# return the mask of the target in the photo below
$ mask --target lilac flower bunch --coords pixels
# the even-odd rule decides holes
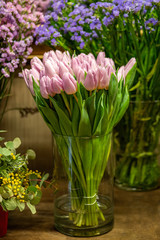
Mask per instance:
[[[12,81],[9,78],[15,71],[19,66],[22,67],[26,64],[28,56],[31,54],[32,50],[31,44],[33,43],[33,36],[35,29],[38,25],[44,21],[44,16],[41,11],[37,11],[37,7],[40,6],[42,11],[42,5],[36,0],[22,0],[24,1],[17,0],[13,0],[9,1],[0,1],[0,103],[3,98],[9,94]]]
[[[1,42],[0,53],[1,72],[7,79],[10,75],[10,73],[14,72],[16,68],[20,65],[20,66],[24,66],[26,64],[27,58],[32,52],[32,48],[30,47],[33,42],[33,34],[35,30],[36,26],[44,21],[43,13],[36,10],[36,6],[33,0],[26,1],[14,0],[12,1],[2,1],[1,3],[0,18],[1,16],[0,27],[0,44]]]
[[[160,75],[158,71],[160,62],[160,30],[159,26],[160,20],[160,0],[132,0],[92,1],[87,0],[83,1],[64,0],[56,0],[52,1],[49,9],[45,16],[45,23],[36,29],[37,43],[45,43],[53,47],[53,48],[58,45],[71,52],[82,53],[80,52],[88,53],[92,52],[96,57],[99,51],[104,51],[107,56],[114,59],[116,66],[125,65],[131,57],[136,57],[138,70],[132,95],[134,99],[137,87],[139,93],[135,98],[148,99],[155,99],[159,98],[160,85],[158,84],[160,81],[156,76]]]

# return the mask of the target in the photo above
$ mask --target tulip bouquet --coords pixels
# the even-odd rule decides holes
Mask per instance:
[[[93,139],[99,136],[105,136],[109,133],[122,117],[128,107],[129,99],[128,89],[131,85],[133,81],[136,69],[136,63],[134,58],[130,60],[126,66],[122,66],[119,70],[116,70],[113,60],[105,57],[105,53],[101,52],[98,55],[97,60],[91,53],[87,55],[83,54],[71,57],[69,53],[56,50],[45,53],[42,62],[36,57],[31,60],[31,70],[26,69],[22,71],[25,81],[33,96],[39,110],[45,121],[52,132],[57,142],[63,160],[63,164],[72,188],[75,189],[74,196],[71,206],[74,212],[70,216],[70,220],[73,220],[76,226],[86,225],[91,226],[98,224],[98,219],[104,220],[104,216],[100,211],[96,198],[93,204],[86,203],[91,196],[97,196],[99,185],[103,176],[107,163],[108,156],[110,151],[110,143],[105,145],[106,138],[102,143],[100,140],[93,141],[85,146],[78,137],[86,138],[89,137]],[[70,152],[71,157],[67,154],[67,150],[70,144],[67,136],[76,138],[71,140],[74,147]],[[106,158],[101,157],[107,152]],[[91,156],[94,150],[94,157]]]
[[[0,2],[0,104],[1,108],[0,115],[0,120],[2,119],[7,103],[8,96],[10,92],[13,78],[14,78],[14,73],[18,67],[22,67],[26,64],[28,56],[31,54],[32,50],[33,36],[36,26],[44,21],[44,16],[42,12],[36,9],[40,1],[34,0],[25,1],[15,0],[7,1],[9,0],[1,1]],[[42,6],[40,6],[40,7],[42,11]],[[4,99],[4,101],[1,100]]]

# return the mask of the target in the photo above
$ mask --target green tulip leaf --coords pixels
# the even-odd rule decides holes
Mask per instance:
[[[39,108],[42,112],[46,118],[52,128],[55,133],[60,134],[61,132],[59,124],[57,117],[58,117],[56,113],[53,109],[51,109],[48,107],[39,106]]]
[[[73,104],[73,108],[72,119],[72,128],[74,136],[77,136],[78,135],[78,131],[80,116],[80,111],[78,106],[78,102],[77,104],[76,99]]]
[[[111,105],[114,101],[118,91],[118,84],[117,77],[112,73],[111,72],[111,76],[109,84],[109,91],[108,89],[109,95],[109,105]]]
[[[136,72],[137,63],[134,64],[134,65],[130,70],[127,75],[125,79],[125,86],[126,84],[129,90],[131,87],[132,87]]]
[[[104,114],[104,92],[100,97],[99,101],[98,102],[96,113],[93,126],[93,130],[92,134],[94,135],[98,135],[101,134],[102,127],[101,123],[102,125],[102,121]]]
[[[81,114],[80,119],[78,134],[78,136],[91,136],[91,126],[89,116],[85,106],[85,101],[83,101]]]
[[[57,113],[59,120],[58,118],[59,123],[62,127],[63,128],[65,129],[66,133],[68,136],[72,136],[73,134],[72,129],[72,125],[70,120],[66,114],[64,112],[58,105],[54,99],[50,98],[52,102]]]

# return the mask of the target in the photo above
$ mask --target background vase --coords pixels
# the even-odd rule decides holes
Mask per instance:
[[[55,140],[54,143],[54,156],[56,155],[55,159],[54,174],[54,178],[56,181],[58,190],[54,204],[54,210],[55,226],[58,231],[67,235],[74,236],[91,236],[100,235],[109,231],[113,228],[113,186],[114,162],[110,155],[111,149],[111,134],[95,137],[71,137],[56,135],[55,138],[59,154],[57,155],[56,151]]]
[[[159,186],[160,174],[160,151],[159,147],[160,125],[160,101],[138,101],[136,102],[131,102],[129,107],[125,115],[121,121],[118,125],[115,130],[114,138],[114,142],[116,147],[116,161],[115,184],[119,187],[127,190],[138,191],[144,191],[154,189]]]
[[[7,231],[8,221],[8,212],[4,211],[0,205],[0,237],[4,237],[2,236],[6,235]]]

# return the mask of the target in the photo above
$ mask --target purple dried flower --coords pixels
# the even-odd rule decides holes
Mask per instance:
[[[40,24],[44,20],[44,16],[42,12],[35,10],[41,3],[47,3],[43,1],[40,2],[36,0],[26,0],[22,1],[18,0],[12,0],[10,1],[6,0],[5,2],[1,0],[0,7],[3,11],[0,11],[0,19],[1,17],[0,26],[0,30],[1,46],[0,51],[1,59],[0,57],[1,67],[1,74],[5,76],[5,77],[9,77],[9,73],[14,71],[20,64],[25,65],[28,57],[32,53],[32,48],[30,47],[33,42],[33,36],[36,26]]]

